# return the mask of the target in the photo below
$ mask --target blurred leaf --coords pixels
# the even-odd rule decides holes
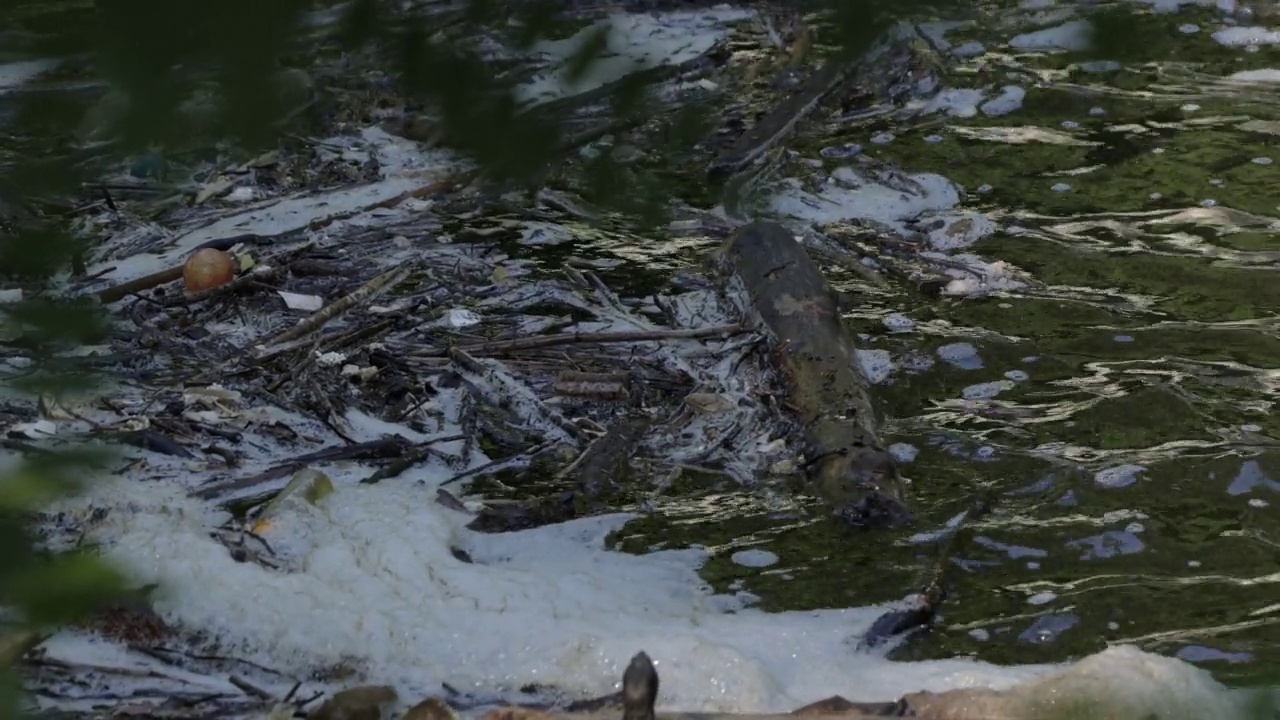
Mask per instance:
[[[73,621],[103,606],[110,598],[124,590],[123,579],[100,558],[83,552],[73,552],[61,555],[16,572],[3,579],[5,598],[22,608],[27,624],[37,627],[49,627]]]
[[[582,79],[607,49],[611,28],[606,24],[591,31],[583,40],[575,50],[567,59],[565,69],[565,78],[569,84],[576,84]]]

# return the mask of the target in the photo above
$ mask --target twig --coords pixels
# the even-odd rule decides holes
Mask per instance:
[[[183,273],[183,266],[180,265],[125,282],[103,290],[97,294],[99,301],[104,304],[114,303],[128,296],[148,290],[181,278]]]
[[[402,281],[414,268],[413,264],[399,266],[378,275],[353,292],[337,300],[301,321],[292,328],[261,344],[254,356],[261,357],[269,355],[276,345],[300,338],[318,330],[330,321],[380,292]]]
[[[191,496],[203,499],[210,499],[225,491],[249,488],[284,477],[311,463],[351,460],[383,459],[390,457],[402,455],[406,441],[397,435],[382,439],[350,445],[341,445],[298,456],[275,465],[260,473],[247,477],[234,479],[205,486],[192,492]]]
[[[396,477],[413,465],[425,459],[435,451],[433,446],[438,443],[466,440],[467,436],[463,434],[433,438],[409,450],[403,455],[389,465],[376,471],[359,482],[363,484],[374,484],[384,479]]]
[[[519,455],[492,461],[457,474],[441,483],[439,488],[474,476],[486,474],[501,467],[523,461],[528,461],[557,445],[557,441],[547,441]]]
[[[231,674],[227,679],[230,683],[243,691],[247,694],[255,696],[263,700],[275,702],[275,696],[265,689],[260,688],[243,678]]]
[[[523,350],[582,343],[609,343],[638,342],[669,339],[698,339],[714,337],[727,337],[748,331],[741,323],[707,328],[637,331],[600,332],[582,333],[562,333],[484,342],[461,346],[454,349],[469,353],[492,355]],[[410,353],[409,357],[442,357],[450,354],[450,348],[432,348]]]

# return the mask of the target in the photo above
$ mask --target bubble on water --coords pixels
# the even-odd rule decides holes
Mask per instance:
[[[1036,644],[1040,644],[1052,642],[1062,633],[1077,625],[1077,619],[1072,615],[1060,613],[1043,616],[1039,618],[1026,630],[1018,636],[1019,640]]]
[[[938,143],[943,140],[942,136],[934,134],[923,137],[924,142],[929,143]]]
[[[1199,110],[1202,108],[1197,104],[1192,103],[1188,103],[1181,106],[1180,109],[1185,112],[1194,112]]]
[[[1201,201],[1200,204],[1203,207],[1214,207],[1219,203],[1214,199],[1208,198]]]
[[[1125,343],[1134,342],[1134,338],[1129,335],[1125,335],[1121,334],[1113,337],[1113,341],[1120,343]]]
[[[1241,430],[1247,432],[1260,432],[1262,428],[1260,425],[1250,423],[1239,426]]]
[[[1146,466],[1131,464],[1125,464],[1115,467],[1104,469],[1096,473],[1094,479],[1096,484],[1109,488],[1121,488],[1129,486],[1136,482],[1139,474],[1146,471]]]
[[[1036,570],[1040,568],[1040,562],[1030,561],[1026,563],[1026,567],[1032,570]]]
[[[1275,491],[1280,491],[1280,483],[1271,477],[1256,460],[1248,460],[1243,463],[1227,489],[1228,495],[1235,496],[1251,492],[1256,488],[1260,487]]]
[[[1187,23],[1179,26],[1178,29],[1181,33],[1188,34],[1192,34],[1196,33],[1200,31],[1200,27],[1198,25]]]
[[[1026,381],[1029,377],[1026,372],[1019,370],[1011,370],[1004,373],[1004,378],[1017,382]]]
[[[1068,184],[1064,183],[1057,183],[1051,187],[1051,190],[1058,193],[1069,191],[1072,187]]]
[[[1272,158],[1264,156],[1259,156],[1261,157],[1256,157],[1251,160],[1252,163],[1260,165],[1269,165],[1273,162]]]
[[[1198,568],[1203,564],[1197,560],[1188,560],[1186,564],[1188,568]]]
[[[969,636],[977,641],[984,642],[990,640],[990,635],[988,631],[980,628],[977,628],[969,631]]]
[[[1096,106],[1091,108],[1088,112],[1089,115],[1095,117],[1102,116],[1106,114],[1106,110],[1100,106]]]
[[[756,549],[748,549],[733,553],[731,557],[731,561],[738,565],[745,567],[758,568],[768,567],[778,562],[778,556],[774,553],[766,550]]]
[[[1217,187],[1221,187],[1225,185],[1225,181],[1221,179],[1216,178],[1212,178],[1208,181],[1210,185]]]
[[[990,193],[993,189],[992,185],[986,184],[982,184],[975,190],[979,193]]]
[[[1085,552],[1081,555],[1080,560],[1106,559],[1120,555],[1126,555],[1139,553],[1145,549],[1144,543],[1133,534],[1122,531],[1108,531],[1097,535],[1088,537],[1066,543],[1067,546],[1085,548]]]
[[[1258,508],[1264,508],[1269,506],[1269,503],[1267,501],[1260,498],[1253,498],[1248,501],[1248,503],[1251,507]]]
[[[1079,128],[1079,123],[1075,121],[1070,120],[1066,120],[1061,122],[1060,126],[1064,129],[1070,130]]]
[[[1166,149],[1159,147],[1151,149],[1152,154],[1162,154],[1166,151],[1164,150]]]
[[[894,443],[887,448],[888,452],[895,461],[902,463],[909,463],[914,461],[918,455],[919,451],[915,446],[907,443]]]
[[[842,145],[823,147],[819,152],[822,157],[830,159],[835,159],[840,160],[852,158],[860,154],[863,149],[861,145],[848,143]]]
[[[1007,85],[1002,88],[999,95],[983,103],[980,107],[981,112],[989,116],[1002,116],[1014,112],[1022,107],[1027,91],[1021,87],[1013,85]]]
[[[881,145],[891,143],[895,138],[894,134],[887,132],[881,132],[874,135],[870,138],[870,142]]]
[[[994,457],[996,452],[995,449],[989,446],[981,446],[974,452],[974,457],[978,459],[990,459]]]
[[[938,357],[948,364],[959,369],[972,370],[980,369],[984,367],[975,347],[968,343],[960,342],[947,344],[939,347],[936,351]]]
[[[1054,601],[1058,596],[1052,592],[1041,592],[1027,598],[1027,603],[1033,605],[1042,605]]]
[[[1131,533],[1137,534],[1145,531],[1145,527],[1142,523],[1134,522],[1126,525],[1125,530]]]
[[[1119,624],[1113,621],[1106,624],[1109,630],[1115,631],[1119,629]]]
[[[996,397],[999,393],[1014,387],[1014,383],[1007,380],[1001,380],[971,385],[962,389],[962,398],[969,400],[986,400]]]
[[[1163,197],[1162,193],[1157,192],[1153,192],[1148,195],[1149,199],[1154,201],[1159,200]]]
[[[915,328],[915,322],[906,316],[899,313],[893,313],[882,319],[883,325],[891,332],[898,333],[909,332]]]
[[[1039,356],[1024,356],[1021,360],[1021,362],[1026,363],[1033,363],[1039,360]]]

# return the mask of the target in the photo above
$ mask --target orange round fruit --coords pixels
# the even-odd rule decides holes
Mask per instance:
[[[231,281],[234,277],[235,263],[233,259],[228,253],[212,248],[204,248],[192,255],[185,264],[183,270],[183,279],[187,291],[193,293],[221,286]]]

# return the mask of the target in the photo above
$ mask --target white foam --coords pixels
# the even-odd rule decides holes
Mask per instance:
[[[309,190],[253,204],[241,211],[210,222],[201,218],[185,231],[181,231],[158,254],[131,254],[123,258],[110,257],[114,243],[105,243],[106,257],[90,267],[90,274],[101,280],[121,282],[181,264],[195,247],[207,241],[251,233],[266,236],[305,231],[309,227],[321,226],[336,221],[355,222],[358,217],[380,212],[384,215],[393,212],[384,208],[412,192],[441,181],[467,164],[449,152],[421,149],[413,142],[392,136],[376,127],[364,130],[359,141],[340,139],[332,142],[353,145],[343,154],[353,158],[376,156],[381,178],[373,182],[316,193]]]
[[[1088,718],[1092,720],[1128,720],[1157,717],[1163,720],[1241,719],[1247,717],[1270,717],[1271,710],[1262,711],[1262,703],[1270,700],[1258,693],[1228,691],[1207,672],[1175,659],[1145,653],[1131,646],[1117,646],[1087,657],[1068,668],[1021,685],[1006,693],[967,691],[912,698],[912,706],[920,716],[946,718],[950,720],[986,720],[990,718],[1053,720],[1060,718]]]
[[[1230,27],[1219,30],[1212,34],[1213,39],[1222,45],[1235,47],[1269,45],[1280,45],[1280,30],[1273,30],[1262,27],[1253,26],[1249,27]]]
[[[551,67],[516,89],[517,98],[532,105],[540,104],[559,98],[584,93],[620,79],[636,71],[667,65],[676,65],[693,60],[709,51],[726,36],[725,24],[752,17],[753,11],[721,7],[695,12],[671,12],[659,14],[615,13],[563,40],[538,42],[532,51],[551,61]],[[601,33],[605,36],[605,47],[585,73],[575,79],[570,76],[571,60],[589,40]]]
[[[1015,49],[1036,51],[1053,50],[1085,50],[1089,45],[1092,27],[1087,20],[1072,20],[1057,26],[1015,36],[1009,40],[1009,45]]]
[[[1137,481],[1140,474],[1146,471],[1145,466],[1130,464],[1126,464],[1102,470],[1096,473],[1094,479],[1098,485],[1110,488],[1122,488],[1131,485]]]
[[[1239,71],[1228,76],[1229,80],[1241,82],[1280,83],[1280,69],[1267,68]]]
[[[982,91],[970,88],[946,88],[936,94],[925,103],[923,111],[927,113],[934,112],[940,112],[951,116],[964,118],[976,116],[977,112],[977,107],[983,100]]]
[[[861,371],[869,383],[874,384],[882,383],[890,377],[894,366],[890,353],[886,350],[874,349],[869,350],[857,349],[856,354]]]
[[[921,190],[914,193],[863,180],[851,172],[846,174],[837,170],[833,175],[833,182],[829,182],[816,194],[803,190],[795,180],[784,183],[784,188],[771,198],[770,205],[772,211],[783,216],[819,223],[826,223],[857,219],[872,220],[899,227],[902,220],[911,219],[929,211],[949,209],[958,203],[959,195],[955,186],[943,176],[929,173],[907,175],[904,179],[913,182]]]
[[[117,479],[98,485],[88,497],[117,508],[90,536],[139,581],[163,583],[156,607],[167,620],[217,636],[225,652],[244,653],[261,663],[303,676],[316,666],[356,660],[371,681],[395,684],[405,698],[419,698],[447,682],[458,688],[491,691],[536,682],[581,695],[611,692],[628,658],[642,648],[656,660],[663,675],[662,705],[690,710],[782,711],[831,694],[874,701],[916,690],[983,685],[1003,687],[1046,671],[1045,667],[1000,668],[963,659],[900,664],[853,651],[853,643],[880,611],[876,608],[767,614],[710,594],[694,573],[704,554],[689,549],[638,556],[603,551],[604,538],[630,516],[610,515],[512,534],[480,535],[461,528],[468,517],[435,504],[432,473],[409,474],[374,485],[351,485],[352,476],[328,467],[338,489],[316,506],[288,499],[265,534],[286,564],[282,572],[236,561],[208,532],[225,518],[170,486]],[[463,548],[475,562],[466,564],[450,550]]]

